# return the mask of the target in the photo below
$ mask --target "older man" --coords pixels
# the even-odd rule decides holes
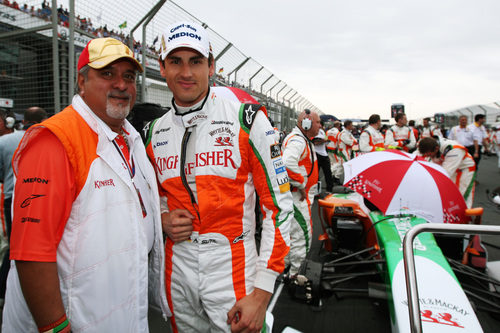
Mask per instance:
[[[294,218],[291,223],[290,232],[290,252],[287,260],[290,264],[289,276],[293,276],[297,274],[301,264],[305,258],[310,248],[312,241],[312,228],[311,207],[316,191],[316,185],[318,181],[318,165],[314,145],[311,140],[317,135],[321,125],[320,119],[317,113],[306,109],[298,117],[297,124],[285,139],[283,145],[283,160],[289,175],[292,188],[292,194],[294,209]]]
[[[139,134],[125,119],[136,98],[136,72],[142,70],[129,48],[113,38],[99,38],[89,42],[81,54],[78,63],[78,93],[66,109],[38,125],[32,126],[25,134],[13,159],[13,167],[17,180],[14,191],[13,226],[11,240],[11,259],[16,261],[9,274],[2,332],[70,332],[148,332],[148,292],[162,307],[165,314],[169,315],[163,279],[164,256],[159,201],[154,170],[148,160]]]

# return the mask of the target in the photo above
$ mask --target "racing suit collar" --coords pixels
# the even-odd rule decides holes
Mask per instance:
[[[193,109],[189,110],[186,112],[181,112],[175,102],[175,98],[173,96],[172,100],[172,103],[171,103],[175,111],[175,114],[178,115],[184,115],[201,110],[202,110],[207,100],[210,93],[210,86],[201,104],[197,103],[194,105]]]
[[[172,105],[175,111],[175,115],[180,117],[185,128],[192,127],[207,119],[208,117],[206,113],[206,107],[205,109],[206,102],[210,93],[210,86],[206,95],[201,104],[200,103],[194,104],[193,109],[185,110],[179,110],[179,108],[176,104],[174,98],[172,98]]]

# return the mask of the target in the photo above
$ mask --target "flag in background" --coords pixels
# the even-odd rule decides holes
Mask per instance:
[[[155,45],[159,38],[158,34],[153,41],[153,47]]]
[[[224,72],[224,68],[222,67],[221,67],[218,72],[218,74],[222,74]]]
[[[127,21],[124,21],[123,23],[118,26],[120,27],[118,28],[123,29],[127,27]]]

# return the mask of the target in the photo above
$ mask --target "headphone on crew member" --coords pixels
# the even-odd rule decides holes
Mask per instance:
[[[16,119],[10,115],[8,115],[5,109],[1,109],[0,115],[3,120],[4,120],[4,124],[6,128],[11,129],[14,127]]]
[[[309,109],[305,109],[306,117],[302,119],[302,121],[301,125],[303,130],[306,131],[310,130],[312,126],[312,121],[310,117],[311,112]]]
[[[8,116],[7,118],[6,116],[5,123],[5,127],[9,129],[12,129],[14,127],[15,123],[15,118],[14,118],[10,116]]]

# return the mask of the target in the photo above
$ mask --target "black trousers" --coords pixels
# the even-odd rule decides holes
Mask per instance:
[[[319,154],[316,154],[317,157],[319,170],[323,170],[324,175],[325,177],[326,185],[326,189],[328,192],[332,192],[333,188],[333,179],[332,175],[331,170],[330,160],[328,156],[324,156]]]
[[[482,156],[482,152],[481,154],[482,149],[482,145],[480,145],[478,146],[479,150],[478,152],[478,156],[476,159],[474,156],[475,148],[473,144],[472,146],[468,146],[466,147],[468,151],[473,157],[476,164],[476,171],[478,168],[479,162]]]

